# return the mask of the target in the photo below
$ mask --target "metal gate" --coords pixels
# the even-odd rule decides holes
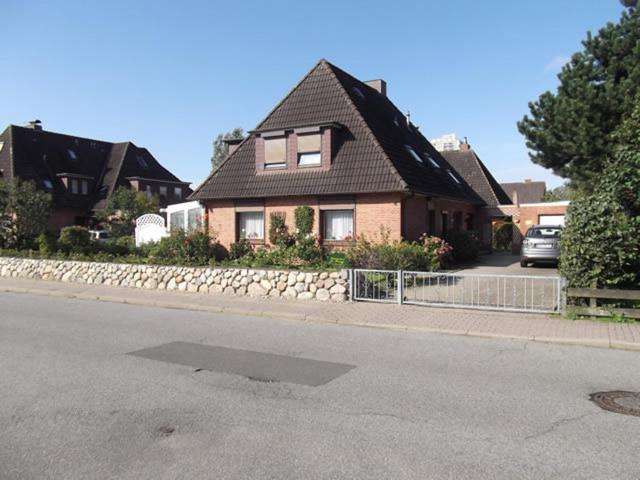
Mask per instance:
[[[558,276],[535,276],[424,272],[354,269],[351,275],[351,295],[354,300],[445,307],[526,312],[560,312],[563,308],[565,298],[562,278]]]

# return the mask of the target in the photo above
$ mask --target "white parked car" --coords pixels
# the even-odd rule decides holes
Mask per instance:
[[[103,230],[89,230],[90,238],[93,241],[102,243],[107,241],[111,238],[108,232]]]

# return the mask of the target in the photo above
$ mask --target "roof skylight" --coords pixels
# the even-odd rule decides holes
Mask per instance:
[[[42,182],[44,187],[48,190],[52,190],[53,189],[53,185],[52,181],[48,179],[44,179]]]
[[[433,158],[429,152],[425,152],[425,155],[426,157],[434,167],[439,168],[440,168],[440,166]]]
[[[423,164],[424,164],[424,161],[416,152],[410,145],[405,144],[405,148],[407,151],[418,163]]]
[[[447,172],[449,175],[456,183],[461,184],[460,180],[453,174],[451,170],[447,169]]]
[[[137,161],[140,167],[145,168],[149,167],[148,166],[147,161],[145,160],[143,156],[139,155],[136,158]]]
[[[77,155],[73,149],[67,149],[67,153],[69,157],[69,159],[74,161],[77,160]]]
[[[357,96],[362,100],[363,100],[367,97],[365,95],[359,87],[355,86],[352,89],[352,90],[355,94]]]

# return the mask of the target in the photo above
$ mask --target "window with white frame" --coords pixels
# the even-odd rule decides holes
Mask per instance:
[[[265,168],[268,169],[286,167],[286,137],[282,136],[280,137],[264,138],[265,162]]]
[[[201,226],[202,212],[202,208],[192,208],[187,211],[187,231],[191,231],[199,229]]]
[[[180,187],[174,187],[174,197],[178,199],[181,199],[182,197],[182,188]]]
[[[184,230],[184,210],[178,210],[170,213],[169,218],[169,226],[170,230]]]
[[[317,132],[312,134],[302,134],[297,136],[298,148],[298,166],[317,166],[321,164],[321,135]]]
[[[353,210],[325,210],[323,213],[323,238],[326,240],[344,240],[352,236],[354,231],[353,224]]]
[[[264,213],[261,211],[257,211],[253,212],[237,212],[238,232],[240,239],[250,239],[260,240],[264,239]]]

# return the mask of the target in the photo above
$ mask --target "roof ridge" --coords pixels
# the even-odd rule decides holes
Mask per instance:
[[[273,107],[257,125],[254,130],[259,129],[269,118],[304,82],[320,65],[325,64],[330,64],[323,58],[321,58],[302,78],[277,104]]]
[[[84,140],[92,142],[98,142],[113,145],[117,143],[126,143],[124,142],[114,142],[76,135],[71,135],[64,133],[56,132],[44,129],[40,130],[36,130],[29,127],[14,124],[10,124],[10,127],[33,131],[65,137],[76,139]]]
[[[335,82],[337,83],[339,90],[345,98],[348,104],[356,114],[356,118],[363,126],[367,135],[368,135],[376,147],[382,155],[385,163],[392,173],[397,179],[404,190],[408,190],[408,185],[396,168],[377,138],[364,118],[364,117],[347,92],[344,86],[337,76],[334,69],[338,69],[345,73],[347,73],[326,61],[323,62],[329,69]],[[363,83],[359,79],[358,82]]]
[[[501,203],[497,197],[491,184],[487,176],[488,170],[486,169],[476,153],[472,148],[470,150],[473,156],[474,160],[480,169],[484,174],[482,177],[484,182],[488,185],[491,195],[496,202],[497,205]]]

